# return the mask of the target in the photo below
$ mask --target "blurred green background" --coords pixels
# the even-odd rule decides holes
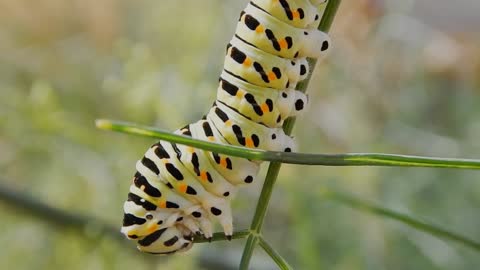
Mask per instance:
[[[233,34],[237,16],[247,1],[201,0],[101,0],[0,0],[0,184],[67,211],[92,216],[119,229],[122,217],[122,208],[136,161],[155,140],[96,130],[93,121],[98,118],[122,119],[172,130],[200,118],[213,101],[226,43]],[[294,133],[302,152],[334,153],[353,152],[381,152],[456,157],[480,158],[480,63],[479,2],[474,0],[449,1],[429,0],[416,1],[344,0],[332,28],[334,47],[328,59],[318,64],[309,88],[310,110],[298,120]],[[326,187],[354,194],[382,205],[435,223],[473,239],[480,240],[480,184],[478,172],[442,169],[301,167],[285,165],[281,171],[264,227],[266,238],[298,269],[479,269],[480,255],[458,244],[442,241],[393,221],[354,210],[319,197],[317,192]],[[168,257],[145,256],[135,250],[134,245],[89,228],[79,231],[53,225],[56,221],[47,222],[0,200],[0,269],[237,269],[244,240],[196,245],[188,254]],[[261,182],[242,190],[234,203],[235,228],[243,229],[249,226]],[[275,269],[274,265],[259,248],[252,263],[252,269]]]

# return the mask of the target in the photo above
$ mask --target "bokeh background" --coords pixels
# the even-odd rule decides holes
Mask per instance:
[[[168,257],[145,256],[136,251],[133,245],[96,229],[95,222],[100,221],[119,229],[124,201],[136,161],[155,140],[96,130],[93,123],[96,118],[122,119],[172,130],[201,117],[215,97],[216,82],[222,65],[224,47],[233,33],[238,14],[248,1],[201,0],[101,0],[0,0],[0,182],[3,194],[9,194],[7,188],[66,211],[91,217],[92,225],[79,230],[57,224],[61,217],[41,218],[0,198],[0,269],[237,269],[244,240],[196,245],[188,254]],[[448,1],[444,0],[344,0],[331,31],[335,46],[328,58],[318,65],[309,88],[310,110],[298,120],[294,133],[301,151],[324,153],[376,152],[480,158],[480,2],[473,0]],[[319,196],[319,191],[325,188],[339,190],[434,223],[473,239],[480,240],[480,181],[478,172],[457,170],[360,167],[302,167],[285,165],[281,171],[264,227],[266,238],[298,269],[479,269],[480,255],[458,244],[443,241],[390,220],[354,210]],[[234,204],[236,229],[248,228],[261,182],[242,190]],[[274,265],[259,248],[252,263],[252,269],[275,269]]]

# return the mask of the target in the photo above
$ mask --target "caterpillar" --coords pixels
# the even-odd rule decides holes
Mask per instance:
[[[216,99],[208,112],[201,120],[178,129],[175,133],[206,141],[274,151],[295,151],[294,140],[281,129],[285,118],[298,115],[307,106],[307,96],[295,88],[298,82],[306,78],[309,71],[307,57],[319,58],[331,47],[328,35],[316,29],[320,21],[320,6],[326,0],[251,0],[241,14],[233,37],[227,45],[223,71],[220,75]],[[136,170],[124,207],[123,225],[121,231],[127,238],[136,241],[138,249],[144,252],[156,254],[170,254],[190,249],[196,235],[211,239],[215,222],[221,225],[228,240],[233,235],[233,223],[230,202],[237,192],[239,186],[251,183],[255,180],[261,162],[223,155],[169,142],[161,141],[151,146],[136,164]]]

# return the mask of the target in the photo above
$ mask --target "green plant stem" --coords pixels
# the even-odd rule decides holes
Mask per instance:
[[[357,153],[335,154],[313,154],[281,152],[258,150],[243,147],[213,143],[175,134],[152,127],[136,125],[136,124],[118,121],[104,120],[96,120],[97,127],[101,129],[114,131],[151,137],[180,144],[188,145],[194,147],[223,154],[250,159],[292,164],[309,165],[340,166],[381,166],[404,167],[421,167],[467,169],[480,169],[480,160],[471,159],[443,158],[377,153]]]
[[[211,239],[209,239],[202,237],[195,237],[194,239],[194,243],[202,243],[220,241],[225,241],[227,240],[224,233],[222,232],[217,232],[219,233],[214,233]],[[241,231],[233,232],[232,239],[240,239],[245,238],[250,235],[250,231],[248,230],[243,230]]]
[[[293,269],[283,257],[274,249],[269,245],[263,237],[258,237],[259,240],[258,243],[264,250],[274,261],[280,269],[285,270],[289,270]]]
[[[261,235],[261,230],[272,192],[275,183],[282,163],[272,162],[269,166],[265,180],[251,225],[250,229],[253,233],[247,238],[247,243],[244,249],[240,264],[240,270],[247,270],[255,247],[258,240],[258,235]],[[329,0],[319,26],[319,30],[326,32],[330,29],[333,19],[340,4],[341,0]],[[312,75],[316,62],[316,60],[309,59],[310,71],[306,80],[297,86],[297,90],[305,92],[308,86],[308,83]],[[287,135],[291,134],[295,122],[295,118],[290,118],[285,121],[283,128]]]
[[[325,198],[345,205],[358,210],[371,213],[375,215],[392,219],[434,236],[447,240],[454,241],[462,244],[477,251],[480,251],[480,243],[444,229],[437,226],[413,217],[381,207],[367,201],[342,193],[330,190],[321,190],[321,196]]]

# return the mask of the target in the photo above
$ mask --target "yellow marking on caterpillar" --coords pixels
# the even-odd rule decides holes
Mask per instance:
[[[195,151],[196,150],[192,147],[187,147],[187,151],[190,153],[194,153]]]
[[[145,185],[141,185],[140,189],[143,191],[145,190]]]
[[[181,184],[178,186],[178,190],[183,193],[186,193],[187,187],[187,185],[185,184]]]
[[[260,25],[258,25],[255,30],[257,33],[261,33],[264,32],[264,27]]]
[[[164,164],[170,163],[167,161],[169,160],[164,158],[160,160],[162,161],[161,162]]]
[[[236,97],[239,98],[243,98],[244,94],[244,91],[239,89],[236,94]]]
[[[268,79],[271,81],[275,80],[276,78],[277,80],[276,74],[272,71],[268,73]]]
[[[208,178],[207,175],[206,171],[201,171],[200,173],[200,177],[203,181],[207,181]]]
[[[254,147],[253,140],[249,137],[248,139],[247,137],[245,141],[246,147],[252,148]]]
[[[215,141],[215,138],[213,136],[208,136],[210,137],[207,137],[209,141],[213,141],[211,142]]]
[[[232,121],[231,120],[227,120],[225,123],[225,125],[229,127],[232,126]]]

